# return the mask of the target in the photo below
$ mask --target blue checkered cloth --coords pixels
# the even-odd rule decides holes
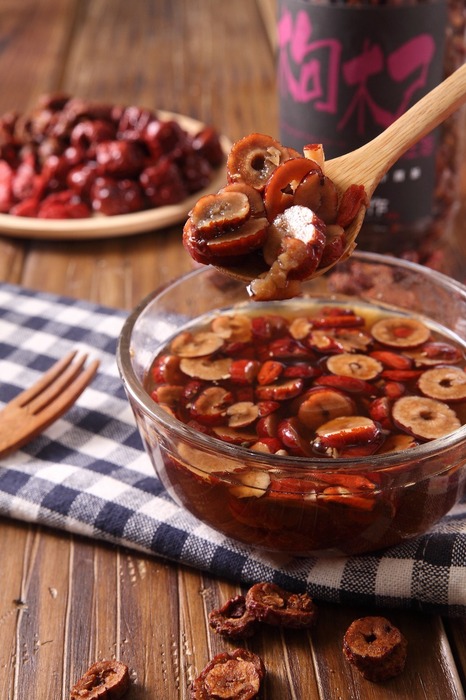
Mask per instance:
[[[427,534],[381,553],[347,558],[292,558],[270,554],[233,542],[201,523],[173,502],[156,476],[143,448],[116,366],[115,355],[117,339],[126,314],[82,301],[35,292],[11,285],[0,285],[0,406],[33,382],[59,358],[71,349],[84,350],[101,361],[98,374],[68,413],[20,451],[0,463],[0,515],[53,527],[160,556],[247,585],[260,581],[272,581],[290,590],[307,591],[317,599],[348,604],[405,608],[455,616],[466,615],[466,501],[460,504]]]

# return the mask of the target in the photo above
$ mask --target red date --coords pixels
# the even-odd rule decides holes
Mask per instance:
[[[224,161],[224,154],[218,134],[212,127],[206,127],[198,133],[188,133],[174,120],[163,120],[150,110],[133,106],[123,107],[95,104],[66,96],[51,96],[41,98],[38,105],[29,114],[3,115],[0,119],[1,146],[0,151],[0,212],[20,216],[48,218],[74,218],[91,216],[96,213],[113,216],[177,203],[208,185],[215,171]],[[49,195],[71,189],[74,194],[73,202],[62,201],[43,207],[42,203]]]

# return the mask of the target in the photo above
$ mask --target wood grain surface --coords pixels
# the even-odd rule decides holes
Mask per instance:
[[[43,92],[64,92],[93,100],[119,102],[175,111],[214,125],[233,140],[255,130],[277,135],[273,0],[237,0],[229,3],[205,0],[0,0],[0,112],[30,109]],[[72,685],[96,659],[115,657],[129,664],[132,680],[130,700],[186,699],[190,682],[213,655],[233,646],[208,630],[207,612],[240,590],[233,584],[159,559],[25,523],[2,519],[0,523],[0,700],[66,700]],[[263,700],[422,700],[458,700],[465,697],[466,655],[465,620],[450,620],[397,610],[386,613],[409,639],[408,671],[381,686],[365,681],[344,661],[341,649],[343,633],[354,618],[374,611],[322,603],[318,626],[310,633],[266,630],[247,643],[247,647],[262,655],[268,671]],[[0,280],[38,290],[63,294],[128,310],[157,286],[191,268],[191,261],[182,250],[179,225],[165,230],[116,239],[88,241],[43,241],[0,237]]]

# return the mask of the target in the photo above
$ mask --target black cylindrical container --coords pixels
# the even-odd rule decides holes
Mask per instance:
[[[372,139],[464,61],[466,14],[464,0],[278,0],[278,50],[277,63],[280,104],[280,138],[283,144],[301,150],[307,143],[323,143],[326,160],[348,152]],[[406,153],[389,172],[374,194],[358,242],[360,248],[409,257],[425,263],[437,250],[439,241],[447,229],[457,194],[457,176],[460,135],[460,116],[456,114],[436,131],[428,135]]]

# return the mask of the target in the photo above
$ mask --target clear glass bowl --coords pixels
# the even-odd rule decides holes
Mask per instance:
[[[146,449],[157,474],[173,499],[205,523],[236,540],[267,550],[302,556],[317,554],[358,554],[390,546],[424,532],[445,515],[461,497],[464,489],[466,452],[466,425],[445,437],[396,453],[345,459],[291,457],[260,453],[223,442],[188,427],[167,413],[153,401],[143,387],[144,377],[160,347],[185,324],[206,313],[248,302],[248,294],[243,284],[226,277],[213,268],[204,267],[179,278],[150,295],[131,313],[122,330],[117,355],[119,370]],[[430,269],[397,259],[372,253],[356,252],[335,271],[305,284],[302,296],[328,298],[333,302],[348,300],[353,304],[362,301],[413,312],[446,329],[461,341],[466,341],[466,287]]]

